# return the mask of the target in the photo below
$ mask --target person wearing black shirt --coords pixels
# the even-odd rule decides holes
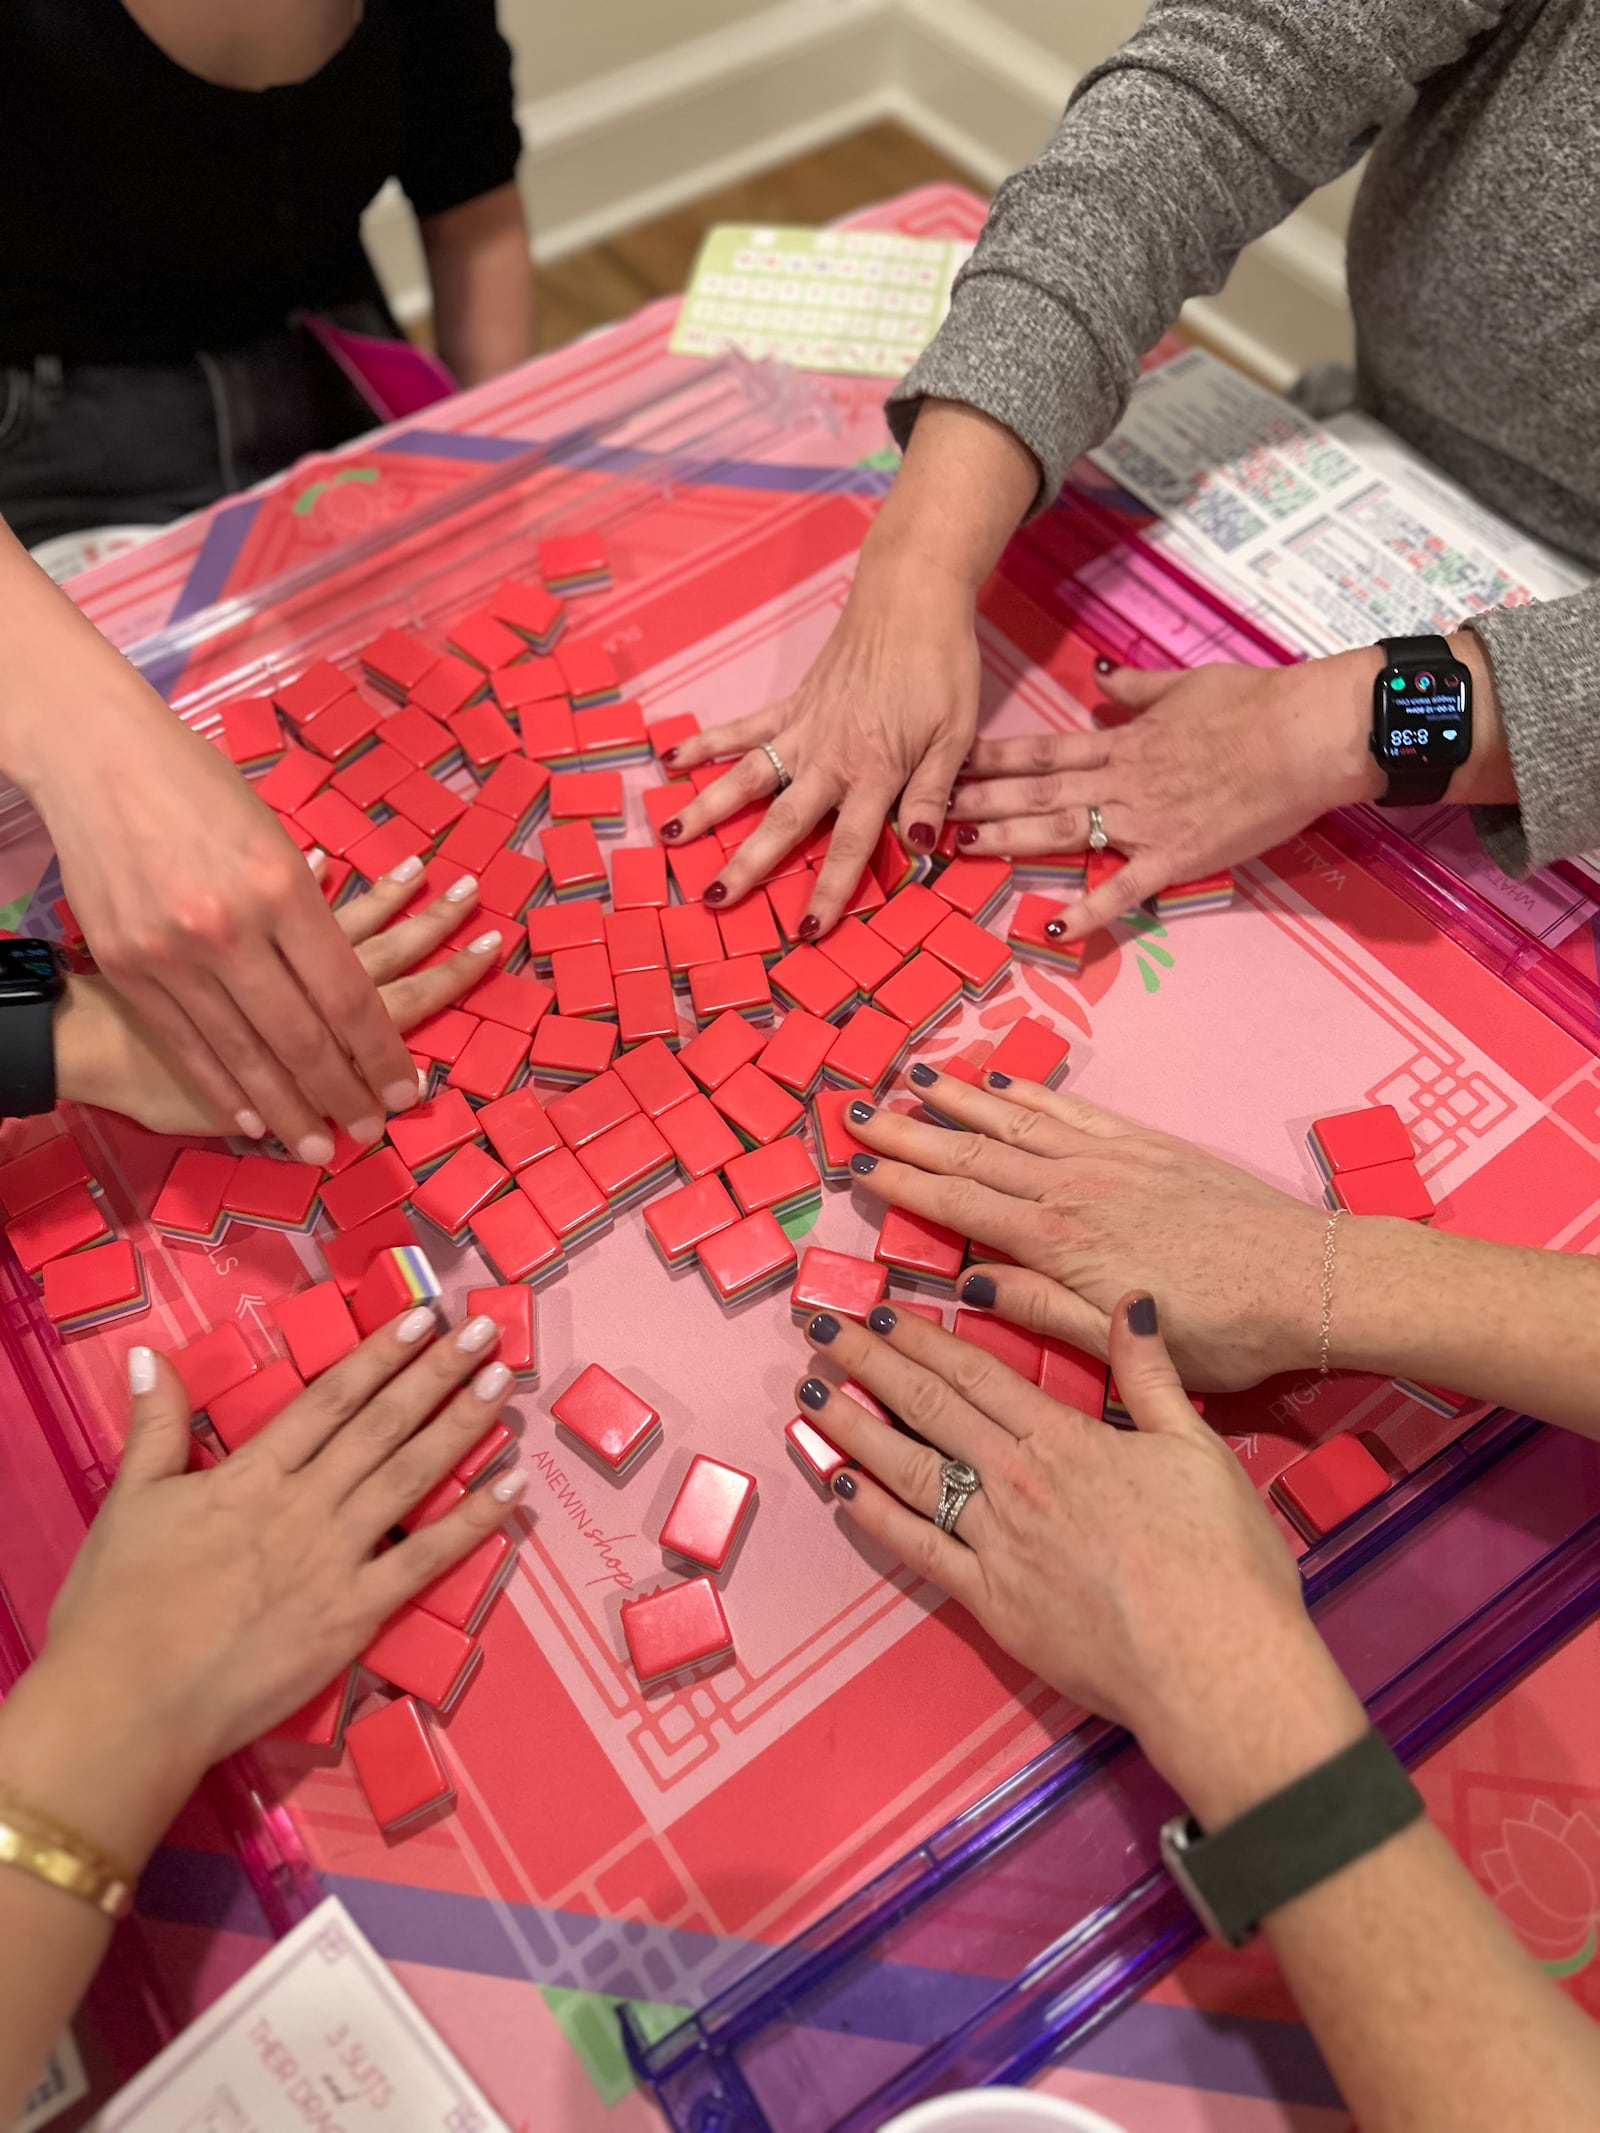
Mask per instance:
[[[368,333],[398,333],[360,240],[360,213],[390,177],[398,179],[418,219],[431,280],[438,351],[463,385],[494,374],[533,353],[533,294],[526,225],[514,180],[520,145],[512,107],[510,55],[489,0],[6,0],[0,33],[0,513],[26,544],[94,525],[163,522],[371,426],[372,414],[296,319],[307,312]]]

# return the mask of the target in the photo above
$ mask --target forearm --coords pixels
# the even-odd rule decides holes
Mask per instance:
[[[1592,2098],[1600,2092],[1600,2032],[1539,1973],[1438,1832],[1424,1820],[1270,1915],[1262,1931],[1363,2133],[1498,2133],[1507,2125],[1537,2125],[1542,2133],[1575,2133],[1592,2125]],[[1206,1830],[1221,1827],[1348,1747],[1366,1727],[1361,1707],[1304,1618],[1294,1625],[1262,1625],[1259,1637],[1239,1640],[1249,1659],[1220,1662],[1222,1672],[1171,1727],[1155,1721],[1147,1747]]]
[[[938,579],[974,597],[1029,508],[1039,484],[1039,466],[1014,433],[981,412],[955,403],[929,402],[910,442],[895,482],[863,546],[858,582],[869,588],[877,581],[901,574]]]
[[[0,770],[40,805],[47,798],[53,772],[83,768],[81,752],[90,731],[129,736],[150,719],[170,720],[171,714],[148,684],[108,643],[29,556],[4,523],[0,521]]]
[[[0,1800],[18,1801],[136,1873],[141,1868],[200,1774],[178,1744],[164,1741],[134,1714],[121,1713],[103,1683],[87,1684],[47,1658],[23,1677],[0,1710]],[[107,1946],[111,1923],[86,1900],[49,1886],[15,1867],[0,1866],[0,2125],[11,2125],[56,2039],[66,2027]]]
[[[1587,1435],[1600,1436],[1600,1262],[1583,1255],[1505,1246],[1397,1220],[1346,1218],[1340,1227],[1332,1302],[1331,1360],[1338,1368],[1382,1373],[1447,1387],[1520,1410]]]
[[[477,384],[529,359],[536,350],[534,285],[527,224],[517,186],[508,183],[462,205],[427,218],[420,226],[433,297],[437,352],[463,386]]]

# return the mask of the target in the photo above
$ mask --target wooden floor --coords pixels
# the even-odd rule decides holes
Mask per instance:
[[[946,181],[984,189],[968,174],[900,126],[886,121],[755,177],[702,198],[679,210],[540,269],[540,346],[558,347],[590,329],[629,315],[645,302],[683,289],[706,227],[719,222],[824,223],[885,197],[929,182]]]

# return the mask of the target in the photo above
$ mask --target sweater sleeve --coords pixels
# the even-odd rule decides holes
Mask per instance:
[[[1506,875],[1522,876],[1555,859],[1600,847],[1600,586],[1600,582],[1568,597],[1540,604],[1491,610],[1466,622],[1481,638],[1494,673],[1519,804],[1474,809],[1474,822],[1489,854]]]
[[[405,150],[397,175],[419,221],[464,204],[509,182],[515,175],[522,146],[514,111],[511,51],[498,29],[494,0],[403,0],[403,87],[405,106]]]
[[[1310,192],[1354,164],[1379,130],[1410,111],[1420,82],[1457,58],[1505,12],[1510,0],[1156,0],[1134,37],[1081,83],[1044,154],[1000,187],[977,250],[961,274],[945,326],[888,402],[890,426],[903,447],[924,396],[964,402],[996,418],[1027,445],[1041,468],[1040,506],[1052,500],[1072,462],[1116,426],[1138,373],[1139,358],[1171,326],[1186,299],[1220,289],[1242,247],[1283,219]]]

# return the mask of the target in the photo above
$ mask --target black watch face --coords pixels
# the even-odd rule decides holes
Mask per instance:
[[[1387,771],[1453,769],[1467,762],[1471,746],[1470,675],[1454,662],[1431,666],[1387,667],[1379,678],[1375,694],[1374,753]]]
[[[50,942],[32,939],[0,941],[0,1002],[27,1004],[54,1000],[62,990],[63,980],[58,953]]]

